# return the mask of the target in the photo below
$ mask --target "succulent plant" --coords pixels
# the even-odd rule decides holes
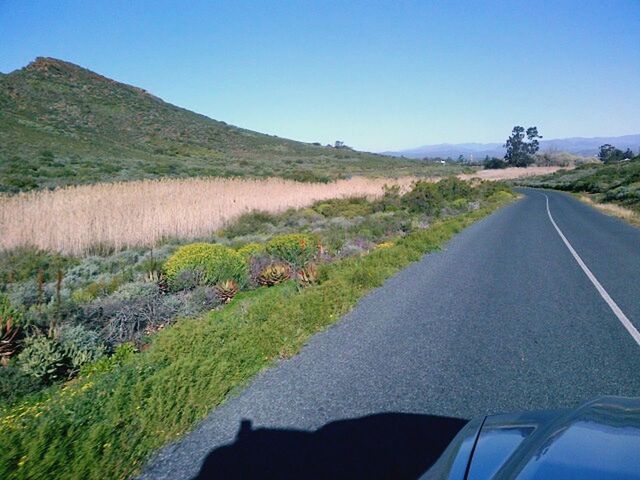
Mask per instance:
[[[17,336],[20,328],[15,325],[11,316],[6,318],[0,317],[0,364],[5,367],[8,363],[10,358],[15,352],[17,348]]]
[[[289,266],[285,264],[275,264],[268,266],[259,273],[257,280],[259,285],[264,286],[273,286],[287,280],[291,277],[291,271]]]
[[[239,289],[238,283],[233,280],[226,280],[217,284],[215,288],[216,293],[222,302],[226,303],[230,302],[233,297],[238,293]]]
[[[17,357],[19,366],[24,373],[30,376],[47,383],[62,377],[64,373],[64,368],[65,356],[63,350],[55,340],[43,335],[36,335],[28,338],[24,342],[24,348]]]
[[[301,285],[306,287],[315,284],[317,281],[317,277],[318,275],[316,265],[310,262],[307,266],[299,270],[297,273],[298,280]]]

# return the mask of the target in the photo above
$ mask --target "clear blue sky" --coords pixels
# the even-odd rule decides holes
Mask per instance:
[[[51,56],[76,63],[114,79],[139,86],[172,103],[242,127],[305,141],[332,142],[338,138],[359,149],[378,150],[407,148],[430,143],[503,141],[514,124],[537,125],[545,138],[615,135],[640,133],[640,0],[568,1],[372,1],[316,2],[260,1],[69,1],[0,0],[0,71],[7,73],[26,64],[37,56]]]

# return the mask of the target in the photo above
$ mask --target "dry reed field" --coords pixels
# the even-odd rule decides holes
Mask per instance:
[[[229,221],[244,213],[256,210],[275,212],[307,206],[319,200],[352,196],[365,196],[374,197],[382,194],[384,185],[398,184],[405,190],[415,179],[411,178],[391,179],[355,178],[329,183],[302,183],[275,178],[255,180],[208,178],[176,179],[128,182],[70,187],[51,191],[41,191],[9,196],[0,196],[0,250],[28,246],[75,255],[82,255],[98,244],[120,249],[138,246],[152,245],[167,237],[195,238],[205,236],[222,227]]]
[[[480,170],[470,174],[461,174],[457,176],[462,179],[473,179],[490,180],[495,181],[522,178],[533,176],[550,174],[562,169],[568,170],[574,167],[544,166],[529,166],[528,168],[522,168],[512,167],[501,169]]]

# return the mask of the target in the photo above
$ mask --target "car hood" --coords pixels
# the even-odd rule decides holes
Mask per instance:
[[[494,416],[472,420],[457,436],[437,463],[424,475],[424,479],[438,478],[451,479],[551,479],[578,478],[586,480],[597,479],[640,479],[640,398],[602,397],[573,410],[562,410],[520,413]]]

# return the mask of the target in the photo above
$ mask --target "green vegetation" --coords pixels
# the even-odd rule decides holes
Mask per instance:
[[[286,234],[273,237],[266,245],[266,252],[271,255],[284,261],[289,263],[294,267],[302,267],[309,263],[316,255],[318,251],[318,247],[317,240],[310,235],[306,234]]]
[[[195,243],[180,247],[165,263],[164,270],[169,286],[176,290],[203,285],[214,285],[229,280],[233,280],[240,284],[245,284],[247,273],[247,268],[244,257],[236,251],[222,245],[203,243]]]
[[[404,196],[397,187],[387,188],[383,196],[373,202],[361,197],[321,201],[307,208],[275,214],[252,212],[242,216],[217,235],[185,245],[178,239],[169,240],[158,249],[143,248],[78,258],[25,249],[0,253],[0,360],[13,368],[0,369],[0,383],[22,382],[23,378],[13,374],[16,370],[32,379],[27,388],[0,396],[0,404],[16,403],[24,395],[67,381],[96,361],[114,354],[123,343],[131,342],[139,349],[146,348],[155,332],[169,326],[179,318],[196,316],[205,311],[222,306],[242,291],[279,284],[293,278],[300,287],[316,284],[319,265],[364,255],[412,232],[426,228],[437,218],[458,215],[479,207],[482,201],[495,200],[504,187],[497,184],[485,183],[473,188],[466,182],[450,177],[437,183],[419,182]]]
[[[280,358],[295,354],[310,336],[338,320],[369,290],[380,285],[391,275],[440,245],[460,230],[514,198],[503,185],[483,184],[470,190],[465,202],[457,202],[459,210],[443,200],[440,210],[429,209],[434,215],[408,212],[401,197],[394,198],[392,191],[386,199],[372,203],[374,222],[366,218],[325,217],[315,210],[328,211],[323,202],[303,211],[290,212],[268,219],[276,224],[299,230],[323,223],[328,228],[317,233],[323,242],[335,222],[344,233],[344,240],[356,239],[352,230],[371,236],[378,219],[391,218],[389,225],[404,226],[407,230],[394,230],[376,238],[385,242],[343,256],[334,246],[316,254],[317,271],[309,262],[303,276],[290,280],[279,279],[272,288],[254,288],[241,292],[227,305],[203,316],[181,320],[151,336],[140,353],[133,353],[131,344],[122,344],[111,357],[102,357],[82,369],[82,374],[74,381],[52,387],[13,406],[8,405],[1,412],[0,474],[4,478],[124,478],[136,472],[153,451],[182,434],[258,372]],[[273,254],[297,252],[292,258],[297,263],[308,259],[303,253],[313,236],[279,236]],[[442,184],[441,198],[454,198],[462,185]],[[263,252],[251,257],[252,276],[258,261],[266,260]],[[284,258],[271,259],[283,265]],[[74,269],[86,268],[82,262]]]
[[[141,89],[116,82],[70,63],[48,58],[39,58],[24,68],[0,77],[0,192],[13,192],[64,185],[168,177],[216,176],[223,177],[243,176],[254,177],[278,176],[295,180],[318,182],[361,174],[385,176],[451,174],[463,167],[444,166],[355,151],[346,147],[329,147],[292,141],[235,127],[166,103]]]
[[[606,164],[615,163],[622,161],[626,159],[632,159],[634,156],[633,152],[629,149],[623,151],[609,144],[603,144],[599,149],[598,157],[600,161]]]
[[[607,164],[586,164],[569,171],[559,171],[553,174],[541,177],[524,179],[519,182],[520,185],[536,187],[557,189],[566,191],[592,194],[595,201],[615,203],[640,213],[640,155],[631,160]]]

